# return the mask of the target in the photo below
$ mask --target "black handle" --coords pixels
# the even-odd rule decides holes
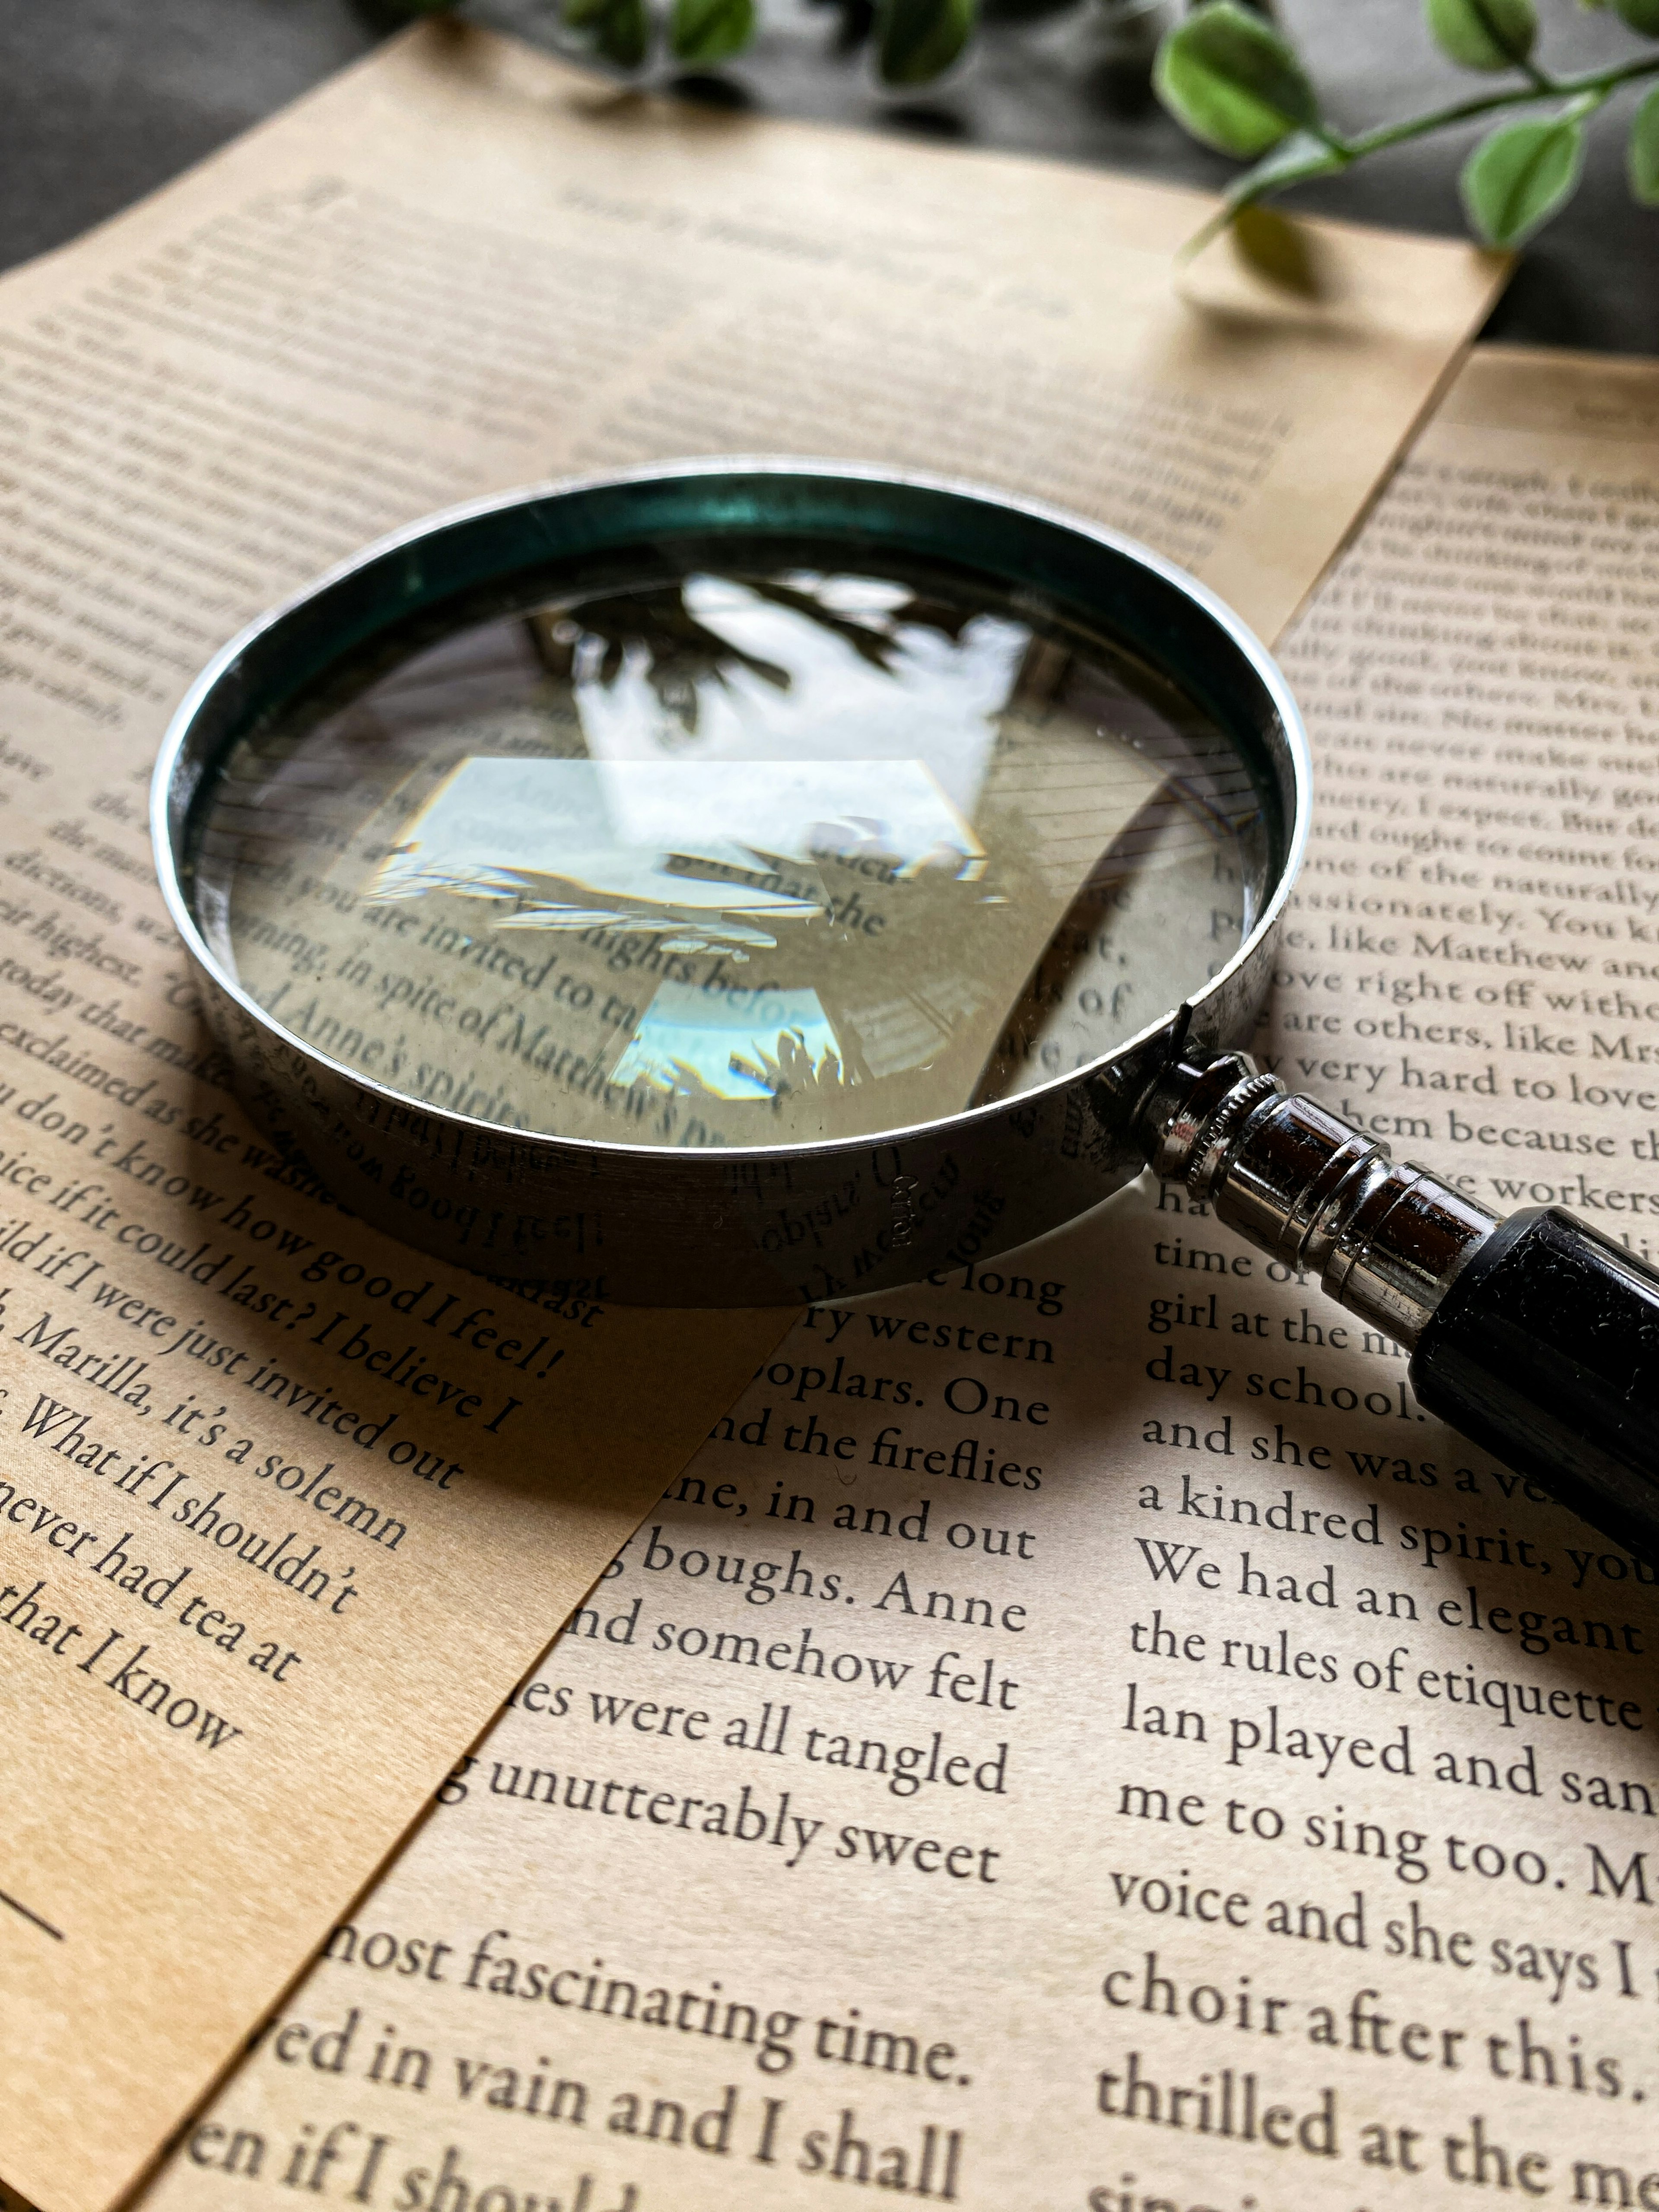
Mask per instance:
[[[1551,1492],[1626,1548],[1650,1560],[1659,1559],[1659,1278],[1620,1246],[1559,1209],[1535,1207],[1509,1216],[1470,1254],[1422,1332],[1408,1373],[1420,1403]]]
[[[1142,1135],[1151,1164],[1285,1264],[1318,1273],[1328,1293],[1413,1352],[1409,1373],[1419,1401],[1645,1561],[1659,1564],[1659,1275],[1613,1241],[1559,1209],[1530,1209],[1502,1220],[1416,1164],[1391,1163],[1386,1146],[1235,1055],[1170,1062],[1141,1104]]]

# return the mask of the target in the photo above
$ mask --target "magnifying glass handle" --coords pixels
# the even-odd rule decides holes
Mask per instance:
[[[1501,1219],[1417,1165],[1392,1162],[1386,1146],[1261,1072],[1242,1054],[1172,1066],[1152,1092],[1140,1117],[1152,1164],[1162,1178],[1182,1182],[1222,1221],[1291,1267],[1319,1276],[1330,1296],[1411,1354],[1408,1375],[1418,1401],[1635,1553],[1659,1562],[1659,1274],[1561,1208],[1528,1208]]]

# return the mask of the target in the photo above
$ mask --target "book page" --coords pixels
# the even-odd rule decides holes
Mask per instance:
[[[207,653],[260,607],[381,531],[448,501],[548,473],[743,441],[953,467],[1083,506],[1197,565],[1270,629],[1305,594],[1487,303],[1502,267],[1462,247],[1322,228],[1305,234],[1306,282],[1277,290],[1220,251],[1181,277],[1171,254],[1208,210],[1194,194],[670,107],[623,96],[501,40],[430,25],[348,74],[122,219],[0,287],[6,440],[0,471],[0,781],[6,828],[0,862],[0,1132],[6,1697],[0,1937],[8,2096],[0,2172],[54,2212],[108,2203],[205,2090],[774,1338],[780,1319],[618,1314],[577,1221],[559,1246],[525,1248],[509,1223],[479,1222],[476,1280],[391,1246],[276,1158],[238,1114],[152,888],[143,812],[146,770],[171,707]],[[605,1590],[599,1649],[622,1654],[629,1594]]]
[[[1401,1352],[1169,1188],[1139,1186],[1045,1243],[802,1320],[444,1789],[432,1816],[171,2156],[144,2212],[323,2201],[435,2212],[617,2212],[895,2201],[1115,2212],[1539,2202],[1624,2209],[1659,2204],[1656,1568],[1629,1556],[1418,1408]],[[1261,1048],[1280,1070],[1494,1204],[1561,1198],[1645,1251],[1656,1203],[1659,894],[1644,886],[1659,810],[1652,526],[1659,507],[1659,370],[1499,352],[1480,354],[1284,649],[1319,752],[1321,813]]]

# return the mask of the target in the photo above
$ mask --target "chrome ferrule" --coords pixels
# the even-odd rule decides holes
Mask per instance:
[[[1156,1085],[1141,1114],[1150,1164],[1163,1180],[1182,1182],[1192,1199],[1209,1206],[1219,1219],[1301,1274],[1316,1274],[1329,1296],[1408,1351],[1415,1345],[1460,1268],[1497,1224],[1498,1218],[1417,1164],[1393,1163],[1387,1145],[1286,1087],[1243,1054],[1228,1054],[1201,1066],[1180,1062]]]

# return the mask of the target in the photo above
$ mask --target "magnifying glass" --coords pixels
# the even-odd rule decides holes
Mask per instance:
[[[1251,1034],[1308,829],[1309,753],[1293,699],[1268,653],[1217,598],[1139,545],[1070,515],[954,483],[827,463],[716,459],[665,465],[474,503],[384,541],[252,626],[209,666],[178,710],[156,766],[152,817],[162,885],[212,1027],[249,1109],[301,1174],[409,1244],[564,1298],[709,1306],[833,1299],[990,1260],[1093,1206],[1148,1164],[1408,1350],[1419,1400],[1636,1550],[1659,1544],[1659,1276],[1557,1209],[1497,1218],[1255,1068],[1237,1048]]]

